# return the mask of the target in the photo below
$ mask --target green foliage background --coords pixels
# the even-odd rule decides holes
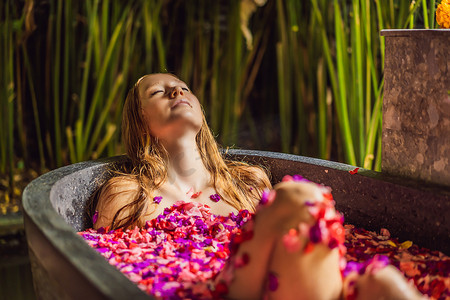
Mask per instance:
[[[7,0],[0,3],[0,110],[0,173],[8,175],[10,186],[14,185],[13,174],[17,168],[32,168],[40,172],[74,162],[121,154],[120,130],[121,110],[127,91],[140,76],[153,72],[174,72],[189,84],[202,103],[211,127],[222,145],[293,153],[345,162],[350,164],[380,170],[381,106],[383,95],[384,40],[379,34],[380,30],[392,28],[435,28],[435,1],[381,0],[269,0],[261,7],[252,4],[253,0],[146,0],[124,1],[98,0],[83,1],[67,0],[35,0],[17,1]],[[252,41],[244,37],[242,22],[248,18]]]

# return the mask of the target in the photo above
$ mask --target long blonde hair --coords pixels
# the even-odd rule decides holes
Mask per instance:
[[[146,213],[149,204],[153,198],[152,193],[162,185],[168,178],[167,170],[169,157],[167,152],[158,139],[149,134],[141,112],[141,101],[139,97],[139,80],[129,91],[123,108],[122,129],[122,138],[127,154],[131,160],[131,168],[112,178],[105,185],[102,189],[110,189],[118,179],[131,179],[138,183],[139,189],[135,198],[116,212],[112,222],[111,228],[128,228],[134,226],[144,226],[142,216]],[[216,190],[224,201],[237,209],[247,209],[253,212],[264,188],[270,188],[271,184],[267,176],[260,176],[264,171],[260,166],[251,166],[246,163],[224,159],[214,138],[203,113],[201,128],[196,136],[196,141],[202,161],[212,178],[212,183]],[[130,212],[123,217],[119,218],[123,210]]]

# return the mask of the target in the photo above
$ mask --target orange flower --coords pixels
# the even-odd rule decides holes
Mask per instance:
[[[450,28],[450,0],[442,0],[440,4],[438,6],[436,12],[436,20],[439,25],[443,28]]]

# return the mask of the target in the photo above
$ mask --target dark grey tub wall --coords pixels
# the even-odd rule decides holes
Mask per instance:
[[[104,180],[106,175],[105,171],[112,163],[125,163],[125,157],[116,157],[110,159],[79,163],[52,171],[38,178],[29,185],[24,192],[23,201],[25,223],[36,294],[43,299],[149,299],[135,284],[128,280],[85,242],[76,232],[92,225],[84,212],[90,195]],[[446,188],[426,185],[412,181],[404,182],[400,179],[389,178],[379,173],[361,169],[355,176],[349,173],[354,167],[348,165],[293,155],[260,151],[231,150],[227,153],[233,158],[266,165],[272,174],[274,182],[278,182],[286,174],[300,174],[310,180],[330,186],[339,210],[344,213],[347,222],[369,229],[376,230],[385,227],[402,240],[412,240],[422,246],[449,253],[450,224],[446,215],[450,207],[450,191]]]

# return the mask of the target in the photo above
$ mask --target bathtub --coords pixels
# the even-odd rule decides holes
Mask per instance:
[[[124,164],[127,159],[124,155],[107,159],[83,162],[56,169],[37,178],[26,187],[23,194],[23,214],[36,295],[42,299],[152,299],[111,265],[76,233],[92,226],[91,221],[85,212],[89,198],[98,186],[107,179],[106,170],[113,164]],[[240,150],[229,150],[226,155],[232,158],[265,165],[271,172],[272,182],[276,183],[286,174],[299,174],[308,179],[331,187],[337,209],[343,213],[347,222],[369,230],[388,228],[392,235],[398,237],[400,241],[411,240],[424,247],[450,254],[450,187],[436,186],[386,175],[382,173],[361,169],[355,174],[349,173],[356,168],[350,165],[294,155],[262,151]]]

